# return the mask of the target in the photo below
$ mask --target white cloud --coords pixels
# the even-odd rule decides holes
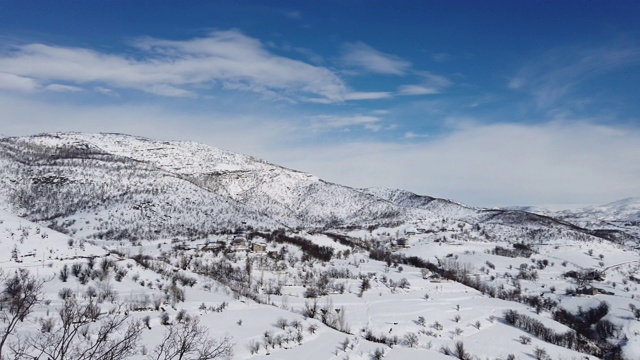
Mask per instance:
[[[33,92],[39,88],[39,84],[33,79],[26,77],[4,72],[0,72],[0,90],[7,90],[25,92]]]
[[[45,90],[57,92],[79,92],[84,91],[82,88],[75,86],[66,85],[58,84],[52,84],[45,86]]]
[[[425,71],[421,71],[416,73],[422,78],[424,83],[428,86],[436,88],[444,88],[452,85],[454,83],[446,77],[441,75],[434,74],[430,72]]]
[[[443,76],[434,74],[429,72],[422,71],[415,74],[419,75],[422,79],[422,83],[417,85],[403,85],[398,88],[398,93],[401,95],[427,95],[440,93],[444,89],[453,85],[453,82],[447,78]]]
[[[382,120],[380,117],[367,115],[341,116],[325,115],[319,115],[311,118],[313,128],[347,128],[352,126],[361,125],[365,126],[365,128],[372,130],[379,130],[380,128],[378,124],[376,124]]]
[[[323,64],[325,61],[324,57],[320,55],[314,51],[310,49],[302,47],[297,47],[286,44],[279,47],[284,50],[297,53],[303,55],[311,62],[318,65]],[[276,47],[278,46],[273,46]]]
[[[120,95],[118,93],[111,89],[99,86],[92,89],[97,93],[113,97],[119,97]]]
[[[196,93],[192,91],[185,90],[174,86],[163,84],[153,85],[146,88],[145,90],[151,93],[158,95],[170,97],[196,97]]]
[[[404,133],[404,137],[408,139],[422,138],[426,138],[430,136],[427,134],[418,134],[411,131]]]
[[[38,84],[64,82],[74,86],[90,85],[112,89],[135,89],[158,95],[183,97],[207,94],[206,90],[222,83],[228,89],[239,89],[279,98],[286,98],[296,101],[340,102],[344,101],[388,97],[389,93],[375,92],[356,92],[350,89],[337,74],[326,68],[270,53],[261,42],[236,31],[217,31],[205,37],[179,41],[150,38],[137,39],[131,44],[139,51],[133,56],[105,53],[89,49],[36,44],[16,46],[9,52],[0,55],[0,68],[3,72],[0,82],[5,87],[19,88],[25,91],[35,89]],[[402,66],[400,61],[392,61],[388,64],[398,71]]]
[[[450,198],[478,206],[542,204],[603,203],[640,194],[640,150],[637,140],[640,136],[638,129],[623,129],[580,122],[555,122],[535,126],[498,124],[465,126],[457,129],[447,136],[417,143],[359,142],[315,148],[297,149],[289,155],[279,155],[279,161],[291,167],[314,173],[328,180],[356,187],[381,186],[406,189],[422,194]]]
[[[411,63],[396,56],[381,52],[364,43],[358,42],[345,44],[343,53],[341,59],[345,65],[361,69],[375,73],[393,75],[404,75],[411,66]]]
[[[351,92],[344,95],[345,100],[372,100],[388,98],[392,97],[392,94],[389,92]]]
[[[421,85],[403,85],[398,88],[398,93],[401,95],[421,95],[436,94],[440,91],[436,90],[438,89],[426,87]]]
[[[529,92],[535,97],[539,107],[552,107],[569,95],[583,83],[604,74],[636,64],[640,63],[640,49],[636,46],[623,46],[616,45],[592,48],[555,48],[525,63],[518,71],[507,80],[507,88]]]

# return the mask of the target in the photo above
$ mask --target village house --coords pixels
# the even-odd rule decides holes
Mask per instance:
[[[234,234],[232,238],[230,244],[231,247],[236,250],[246,250],[247,248],[247,240],[245,236],[241,234]]]
[[[252,251],[255,253],[264,253],[266,250],[266,244],[261,242],[257,242],[252,244]]]
[[[401,238],[396,240],[396,245],[400,247],[409,247],[409,240],[405,238]]]

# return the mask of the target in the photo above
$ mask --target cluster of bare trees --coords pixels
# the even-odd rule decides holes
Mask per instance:
[[[49,302],[44,300],[43,289],[46,280],[35,277],[26,270],[20,269],[11,274],[2,276],[4,284],[0,298],[0,360],[9,359],[22,360],[44,358],[51,360],[124,360],[145,351],[141,343],[144,327],[141,321],[130,316],[124,305],[118,303],[105,310],[91,295],[83,300],[68,288],[58,294],[63,303],[53,314],[47,309],[46,316],[34,317],[33,314],[38,306],[48,306]],[[210,336],[207,327],[201,324],[199,319],[183,315],[173,323],[167,323],[167,329],[159,344],[146,356],[150,360],[196,359],[202,360],[226,358],[231,356],[234,344],[229,336],[215,339]],[[19,331],[28,318],[41,325],[38,332],[28,329]]]
[[[443,346],[442,346],[440,350],[443,354],[451,356],[455,356],[457,359],[462,360],[470,360],[474,357],[465,350],[464,343],[461,341],[457,341],[455,344],[454,349],[450,349],[449,347]]]
[[[32,277],[27,270],[19,269],[13,276],[5,277],[5,285],[0,297],[0,320],[1,324],[0,333],[0,359],[4,359],[3,358],[9,337],[14,334],[17,328],[33,310],[34,306],[42,301],[42,288],[44,281]]]
[[[521,314],[514,310],[507,310],[504,314],[504,318],[507,323],[523,330],[547,342],[584,353],[592,355],[609,360],[624,360],[620,346],[611,344],[605,341],[594,341],[591,336],[586,336],[581,333],[574,330],[570,330],[564,333],[557,333],[537,320],[528,316]],[[596,318],[607,311],[609,307],[601,304],[591,311],[587,311],[589,315],[580,314],[574,315],[564,311],[559,315],[554,314],[554,319],[571,326],[573,321],[583,322],[585,316],[590,316]]]
[[[181,321],[169,327],[161,342],[152,352],[148,357],[149,360],[200,359],[212,359],[227,358],[231,356],[233,352],[233,345],[232,338],[228,336],[218,339],[213,339],[209,337],[208,330],[206,326],[201,325],[199,319],[188,316]]]

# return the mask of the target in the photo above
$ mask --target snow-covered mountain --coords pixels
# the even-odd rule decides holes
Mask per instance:
[[[567,219],[577,219],[584,220],[588,219],[605,221],[628,222],[640,222],[640,197],[631,197],[603,205],[591,206],[579,209],[558,211],[555,215]]]
[[[551,217],[571,223],[577,226],[592,230],[599,230],[601,233],[606,232],[621,232],[634,237],[640,237],[640,197],[632,197],[601,205],[593,205],[581,207],[572,206],[563,209],[562,206],[554,206],[553,208],[524,206],[507,208],[510,210],[520,210]]]
[[[135,217],[147,223],[148,232],[164,232],[156,226],[168,227],[172,224],[186,229],[181,234],[189,234],[188,227],[197,227],[199,232],[209,233],[216,229],[230,229],[244,225],[255,227],[305,227],[342,226],[360,224],[389,224],[403,221],[406,211],[390,202],[357,190],[323,181],[312,175],[280,167],[258,159],[191,142],[166,142],[114,134],[98,134],[58,133],[19,138],[5,138],[0,141],[0,161],[4,170],[2,195],[11,209],[33,220],[67,220],[78,217],[85,218],[89,213],[118,222],[123,214],[128,218],[132,209]]]
[[[43,222],[56,229],[87,238],[136,239],[180,236],[200,238],[216,233],[232,231],[239,228],[270,229],[284,228],[315,229],[340,228],[366,228],[449,219],[473,225],[485,224],[487,230],[497,228],[510,230],[497,230],[496,236],[525,232],[566,230],[576,236],[598,234],[550,217],[517,210],[477,209],[449,200],[418,195],[407,191],[376,188],[356,189],[324,181],[313,175],[285,168],[254,157],[234,153],[194,142],[160,141],[120,134],[53,133],[26,137],[0,138],[1,202],[9,210],[32,221]]]

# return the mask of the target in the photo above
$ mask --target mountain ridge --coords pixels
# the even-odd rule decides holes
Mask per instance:
[[[5,170],[5,176],[0,177],[5,189],[0,194],[9,207],[33,221],[49,221],[54,227],[65,228],[90,237],[102,238],[116,233],[118,237],[198,236],[245,227],[268,229],[283,227],[293,229],[364,228],[390,226],[449,218],[469,224],[485,224],[492,227],[501,226],[539,228],[541,223],[550,228],[568,229],[566,221],[575,226],[570,231],[594,236],[593,228],[586,229],[566,219],[550,217],[539,218],[532,213],[513,210],[476,208],[450,200],[415,194],[405,190],[377,188],[358,189],[325,181],[314,175],[283,167],[252,156],[239,154],[191,141],[166,141],[113,133],[52,133],[21,137],[0,138],[0,162]],[[134,229],[126,226],[127,217],[145,225]]]

